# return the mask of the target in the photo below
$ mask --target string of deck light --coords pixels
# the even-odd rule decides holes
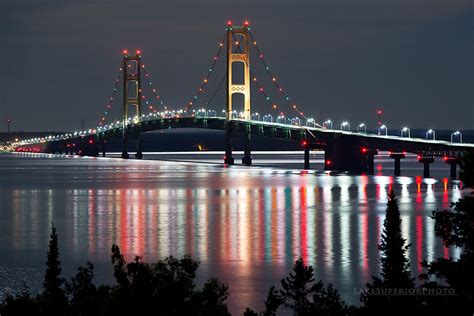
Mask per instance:
[[[119,83],[120,81],[120,77],[122,73],[123,70],[122,67],[120,67],[115,81],[113,90],[110,97],[109,98],[109,103],[106,104],[106,109],[104,113],[104,114],[99,121],[99,126],[102,126],[104,122],[105,124],[106,116],[107,118],[109,112],[112,108],[113,101],[115,100],[115,96],[117,92]]]
[[[289,96],[287,95],[285,91],[282,87],[278,82],[275,75],[270,69],[270,68],[264,58],[264,56],[262,52],[259,48],[255,39],[253,35],[249,30],[250,39],[251,39],[259,58],[263,65],[266,71],[269,75],[278,92],[280,93],[288,104],[290,108],[291,108],[295,111],[302,117],[306,119],[306,117],[302,111],[297,108],[299,107],[295,104],[291,104]]]
[[[161,96],[157,93],[157,89],[153,87],[150,74],[146,69],[145,64],[142,64],[142,68],[146,78],[148,82],[148,86],[149,86],[155,98],[160,104],[163,108],[165,110],[167,110],[167,108],[162,100]],[[146,101],[146,105],[150,108],[148,109],[156,113],[157,111],[151,104],[150,106],[148,101]]]
[[[245,64],[249,69],[250,75],[252,78],[252,82],[254,82],[257,87],[257,91],[261,93],[264,97],[265,101],[270,104],[271,108],[274,110],[278,110],[278,108],[277,104],[273,102],[269,95],[267,94],[265,89],[263,85],[259,82],[256,76],[253,72],[250,66],[247,61],[248,60],[245,60]],[[236,45],[236,50],[238,50],[240,54],[242,51],[240,47],[240,43],[236,38],[235,33],[232,32],[233,38]],[[280,115],[284,115],[284,113],[280,111]]]
[[[212,102],[221,88],[223,84],[227,78],[227,74],[226,72],[220,81],[217,88],[214,91],[211,95],[211,96],[206,102],[206,107]]]
[[[206,86],[209,81],[218,61],[224,45],[225,41],[227,37],[227,31],[223,38],[219,44],[219,47],[217,52],[213,59],[213,61],[211,67],[210,67],[206,76],[194,97],[193,98],[186,106],[184,110],[185,113],[198,99],[206,87]]]

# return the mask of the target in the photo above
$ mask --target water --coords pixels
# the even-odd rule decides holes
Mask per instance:
[[[220,162],[223,153],[203,154],[144,154],[153,159],[175,159],[181,162],[159,160],[149,161],[125,160],[110,158],[90,158],[56,157],[39,154],[0,155],[0,285],[2,291],[15,290],[26,284],[37,291],[41,286],[51,221],[57,226],[64,275],[70,277],[78,266],[89,260],[96,264],[96,283],[113,283],[110,259],[110,249],[113,243],[117,243],[128,259],[140,254],[146,261],[154,261],[165,256],[189,254],[200,260],[199,283],[212,275],[229,284],[231,294],[228,302],[233,313],[240,314],[246,306],[262,309],[268,288],[287,274],[296,258],[301,257],[315,268],[316,278],[333,283],[348,303],[358,303],[356,292],[374,275],[378,274],[379,254],[377,250],[389,189],[393,188],[398,195],[402,221],[402,233],[411,245],[409,252],[413,274],[423,272],[419,261],[458,255],[457,249],[446,249],[434,235],[433,223],[429,216],[434,209],[447,207],[462,196],[461,183],[447,180],[449,170],[442,162],[432,165],[433,178],[421,179],[422,167],[412,156],[402,162],[402,172],[410,176],[392,177],[393,163],[383,154],[376,162],[377,176],[361,176],[301,171],[302,153],[291,153],[277,156],[267,153],[254,155],[256,167],[229,167],[205,162]],[[322,161],[320,154],[312,157],[312,167],[321,168]],[[279,168],[267,167],[272,163]]]

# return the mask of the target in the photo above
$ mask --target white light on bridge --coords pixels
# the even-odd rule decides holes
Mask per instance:
[[[323,128],[328,129],[333,129],[333,124],[331,120],[329,119],[324,122],[323,123]]]
[[[357,132],[359,132],[360,133],[362,129],[364,133],[367,133],[367,131],[365,123],[360,123],[362,124],[359,124],[357,128]]]
[[[406,137],[406,135],[409,139],[411,135],[410,134],[410,129],[407,127],[403,127],[401,131],[401,137]]]
[[[350,131],[350,125],[348,121],[343,121],[341,124],[340,128],[342,129],[340,130],[344,130],[346,128],[347,131]]]
[[[382,130],[384,133],[386,137],[388,135],[388,131],[387,126],[383,124],[383,125],[380,126],[378,132],[379,135],[382,135]]]
[[[457,139],[458,137],[458,142],[461,143],[462,143],[462,133],[458,130],[451,134],[451,142],[452,144],[456,137]]]
[[[306,121],[306,125],[309,126],[316,127],[316,123],[314,118],[308,118]]]
[[[434,130],[433,129],[429,129],[426,133],[426,139],[430,139],[430,135],[431,137],[431,139],[434,140],[436,139],[436,134]]]

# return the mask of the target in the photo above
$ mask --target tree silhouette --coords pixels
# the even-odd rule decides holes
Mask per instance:
[[[66,282],[66,292],[70,298],[69,305],[69,315],[97,315],[101,314],[105,301],[106,294],[108,293],[108,287],[104,294],[103,288],[99,291],[92,281],[94,276],[94,268],[93,263],[87,262],[86,265],[77,269],[77,274],[68,282]]]
[[[397,201],[393,190],[391,190],[388,197],[386,216],[384,220],[384,226],[379,249],[381,252],[381,275],[385,286],[391,288],[409,288],[414,286],[414,281],[411,275],[408,258],[406,257],[406,253],[410,245],[406,245],[406,241],[401,234],[401,219]]]
[[[471,151],[462,158],[460,177],[464,184],[472,192],[453,204],[452,209],[434,211],[432,217],[435,221],[435,232],[437,236],[441,237],[446,247],[453,246],[459,247],[462,251],[460,257],[456,260],[452,258],[447,259],[443,258],[439,258],[430,263],[424,261],[423,265],[427,268],[427,273],[421,276],[426,282],[426,287],[431,288],[446,288],[436,282],[428,282],[433,276],[445,282],[455,291],[455,295],[447,295],[439,297],[427,297],[427,304],[431,306],[432,310],[439,311],[448,306],[456,306],[460,309],[471,315],[474,313],[474,207],[474,151]]]
[[[402,311],[415,308],[416,299],[412,296],[407,296],[410,289],[414,289],[414,280],[411,276],[408,259],[406,253],[409,247],[401,234],[401,220],[397,200],[392,189],[389,194],[381,239],[379,246],[381,253],[381,278],[373,277],[372,283],[367,283],[367,292],[361,296],[361,300],[364,304],[367,313],[376,313],[383,310],[398,311]]]
[[[282,308],[292,311],[294,315],[302,316],[307,315],[346,315],[348,308],[335,289],[329,284],[326,288],[321,280],[316,283],[314,277],[314,272],[312,266],[306,266],[303,260],[300,258],[294,262],[293,272],[281,280],[281,289],[277,290],[273,286],[269,290],[265,304],[265,310],[259,314],[263,316],[271,316],[276,315],[278,310]],[[249,308],[244,311],[244,315],[249,316],[257,315],[257,313]]]
[[[43,284],[43,291],[40,296],[41,308],[41,313],[47,315],[64,315],[67,305],[67,298],[62,287],[64,280],[60,275],[61,273],[61,266],[59,258],[58,237],[57,238],[56,228],[52,222],[49,245],[49,249],[47,253],[46,269]]]

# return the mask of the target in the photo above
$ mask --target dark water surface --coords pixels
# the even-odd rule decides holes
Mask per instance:
[[[402,171],[409,176],[391,177],[393,165],[386,155],[379,156],[376,162],[377,176],[365,176],[301,171],[302,153],[254,155],[256,164],[277,166],[249,167],[235,166],[230,168],[204,162],[220,162],[223,154],[210,155],[172,154],[144,154],[151,159],[176,159],[182,162],[157,160],[125,160],[110,158],[80,158],[22,154],[0,155],[0,291],[20,289],[24,283],[37,291],[41,286],[51,221],[57,226],[64,274],[69,278],[78,266],[90,259],[96,266],[96,283],[113,283],[110,259],[110,249],[113,243],[118,244],[128,259],[140,254],[146,261],[154,261],[165,256],[189,254],[200,260],[199,282],[213,275],[230,285],[229,304],[233,313],[240,314],[246,306],[258,309],[262,307],[268,288],[288,273],[294,260],[300,256],[315,268],[317,278],[334,284],[348,302],[358,303],[356,292],[374,275],[378,274],[379,253],[377,249],[389,190],[393,188],[397,192],[402,218],[402,233],[411,245],[409,253],[413,274],[419,274],[422,270],[419,261],[444,256],[458,256],[457,249],[445,249],[434,233],[432,220],[428,217],[434,209],[447,207],[462,196],[461,183],[447,179],[450,170],[440,161],[432,165],[433,178],[421,179],[422,167],[412,156],[402,162]],[[311,163],[316,169],[322,166],[321,156],[315,155]]]

